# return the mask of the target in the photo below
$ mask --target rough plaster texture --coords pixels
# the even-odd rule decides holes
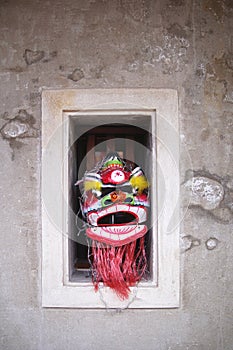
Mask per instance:
[[[47,0],[0,0],[1,95],[0,114],[1,194],[1,349],[117,349],[200,350],[233,350],[233,285],[232,280],[233,248],[232,224],[233,216],[233,168],[232,164],[233,92],[233,4],[231,0],[115,0],[111,1],[97,0]],[[177,89],[179,96],[181,159],[180,167],[184,201],[180,204],[185,217],[181,225],[182,282],[181,308],[172,310],[126,310],[120,313],[115,312],[89,310],[41,309],[40,254],[40,136],[41,118],[40,99],[42,87],[62,88],[152,87]],[[187,184],[194,176],[218,182],[223,196],[210,207],[205,205],[205,198],[193,201],[188,208],[185,200]],[[192,166],[190,170],[190,161],[185,150],[190,154]]]

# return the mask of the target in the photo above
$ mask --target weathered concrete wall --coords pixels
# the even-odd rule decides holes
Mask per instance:
[[[108,0],[34,0],[1,0],[0,22],[1,76],[1,102],[0,106],[1,196],[1,349],[144,349],[175,350],[188,349],[231,350],[233,345],[233,286],[232,282],[233,248],[232,224],[233,216],[233,166],[232,162],[233,94],[233,4],[231,0]],[[182,307],[176,310],[126,310],[121,313],[91,310],[41,309],[40,252],[41,229],[40,224],[40,137],[41,115],[40,103],[41,87],[61,88],[128,87],[160,87],[177,89],[179,94],[181,155],[181,173],[183,192],[183,201],[181,206],[186,214],[181,226],[182,290]],[[191,204],[186,212],[186,196],[191,193]],[[186,154],[183,149],[188,149],[191,158],[192,168]]]

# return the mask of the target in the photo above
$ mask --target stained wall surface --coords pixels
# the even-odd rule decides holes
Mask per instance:
[[[229,0],[89,0],[85,1],[77,0],[0,0],[0,68],[1,84],[0,89],[1,215],[1,278],[1,300],[0,347],[5,350],[32,349],[96,349],[217,350],[232,350],[233,346],[233,237],[232,233],[233,211],[233,165],[232,161],[233,91],[233,2]],[[41,127],[41,88],[116,88],[120,87],[172,88],[177,90],[179,97],[180,143],[181,158],[180,167],[182,196],[181,205],[182,218],[180,235],[181,249],[181,305],[180,309],[156,310],[125,310],[121,312],[103,310],[45,309],[41,308],[41,226],[40,203]]]

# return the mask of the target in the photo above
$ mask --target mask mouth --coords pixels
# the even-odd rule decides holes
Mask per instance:
[[[137,224],[138,218],[134,213],[130,213],[122,211],[121,212],[111,213],[103,216],[97,220],[97,225],[100,226],[112,226],[127,225]]]
[[[135,224],[142,223],[147,220],[147,211],[144,206],[140,206],[125,204],[121,204],[117,203],[97,211],[94,210],[87,213],[87,219],[88,223],[92,226],[105,226]]]
[[[88,237],[97,241],[107,244],[115,246],[120,246],[131,242],[145,235],[148,230],[146,225],[140,223],[144,223],[147,219],[147,211],[145,207],[141,206],[133,206],[126,204],[113,204],[107,208],[99,211],[98,212],[94,211],[88,213],[87,217],[88,221],[91,226],[87,228],[86,232]]]
[[[122,226],[113,226],[95,227],[91,227],[87,228],[86,233],[88,237],[96,241],[104,243],[108,245],[114,246],[118,246],[118,247],[129,243],[138,239],[142,237],[147,233],[148,229],[146,225],[124,225]]]

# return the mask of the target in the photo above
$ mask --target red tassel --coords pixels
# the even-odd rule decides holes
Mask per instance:
[[[127,299],[130,293],[130,286],[134,286],[141,279],[145,272],[147,266],[147,262],[144,243],[144,237],[139,238],[139,244],[137,247],[137,241],[134,241],[128,244],[118,247],[109,246],[93,240],[92,246],[93,264],[92,268],[93,274],[92,274],[94,286],[96,291],[98,290],[100,282],[114,290],[121,299]]]

